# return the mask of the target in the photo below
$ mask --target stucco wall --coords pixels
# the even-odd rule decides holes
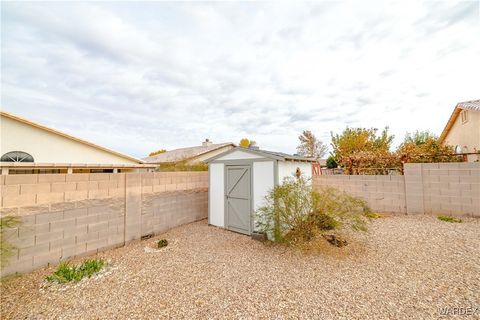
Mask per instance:
[[[4,239],[16,247],[7,266],[2,269],[2,276],[15,272],[26,272],[76,256],[92,254],[102,250],[123,245],[129,241],[139,239],[144,235],[161,233],[173,227],[207,217],[208,193],[208,177],[206,172],[173,172],[175,173],[79,174],[24,175],[0,176],[0,191],[4,203],[0,210],[1,216],[12,215],[20,217],[22,224],[5,232]],[[28,202],[18,201],[26,196],[38,199],[38,201]]]
[[[480,112],[475,112],[468,109],[468,121],[462,124],[461,113],[457,118],[445,139],[445,143],[454,147],[458,145],[462,147],[462,152],[475,152],[480,150]],[[469,161],[480,160],[480,155],[469,155]]]
[[[102,164],[135,164],[135,161],[121,157],[67,138],[2,116],[0,119],[1,134],[0,145],[0,151],[2,155],[11,151],[23,151],[28,153],[33,156],[35,162],[40,163],[79,163]]]

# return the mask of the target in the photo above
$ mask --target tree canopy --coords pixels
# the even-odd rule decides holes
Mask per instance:
[[[149,156],[152,156],[157,155],[163,153],[167,152],[166,151],[165,149],[161,149],[150,153]]]
[[[247,138],[242,138],[239,143],[239,146],[245,148],[250,148],[248,147],[252,146],[256,144],[256,142],[252,140],[250,140]]]

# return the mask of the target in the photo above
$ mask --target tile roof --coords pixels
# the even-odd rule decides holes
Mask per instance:
[[[234,146],[234,143],[229,142],[225,143],[212,144],[207,146],[198,146],[182,148],[172,150],[156,155],[147,157],[142,159],[145,163],[169,163],[181,161],[193,158],[229,145]]]
[[[461,102],[457,104],[457,107],[461,109],[476,111],[480,111],[480,100],[473,100],[471,101]]]

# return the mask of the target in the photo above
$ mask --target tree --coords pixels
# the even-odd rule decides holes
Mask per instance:
[[[163,153],[167,152],[166,151],[165,149],[161,149],[150,153],[149,156],[153,156]]]
[[[252,140],[250,140],[247,138],[242,138],[239,143],[239,146],[244,148],[248,148],[252,146],[256,145],[256,142]]]
[[[397,155],[403,163],[414,162],[457,162],[462,161],[462,157],[455,154],[453,147],[448,145],[442,145],[439,141],[438,137],[427,131],[418,132],[418,131],[413,134],[407,133],[403,143],[397,148]]]
[[[334,156],[332,155],[330,155],[327,159],[326,163],[327,167],[327,168],[332,169],[337,168],[338,166],[337,162]]]
[[[411,143],[416,144],[414,145],[419,146],[428,142],[429,140],[434,139],[439,139],[434,134],[428,131],[418,131],[418,130],[414,133],[407,133],[404,140],[404,144]]]
[[[397,161],[391,156],[390,147],[394,137],[388,133],[388,127],[385,127],[379,135],[377,135],[378,129],[374,128],[367,129],[365,128],[351,128],[347,127],[341,134],[331,134],[332,140],[333,154],[339,165],[346,169],[348,174],[359,173],[359,167],[369,168],[368,170],[374,169],[376,164],[382,163],[381,168],[382,173],[389,168],[397,168]]]
[[[326,154],[328,148],[322,141],[318,140],[312,132],[308,130],[304,130],[299,137],[300,143],[297,148],[297,152],[301,155],[307,157],[318,159],[322,157]]]

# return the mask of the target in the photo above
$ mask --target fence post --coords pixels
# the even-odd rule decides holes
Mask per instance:
[[[421,163],[405,163],[404,166],[405,190],[405,194],[406,206],[407,214],[425,214],[424,201],[423,178],[423,169]]]
[[[133,240],[141,238],[141,222],[142,200],[142,173],[125,173],[125,180],[126,178],[125,185],[126,190],[125,193],[125,244]]]

